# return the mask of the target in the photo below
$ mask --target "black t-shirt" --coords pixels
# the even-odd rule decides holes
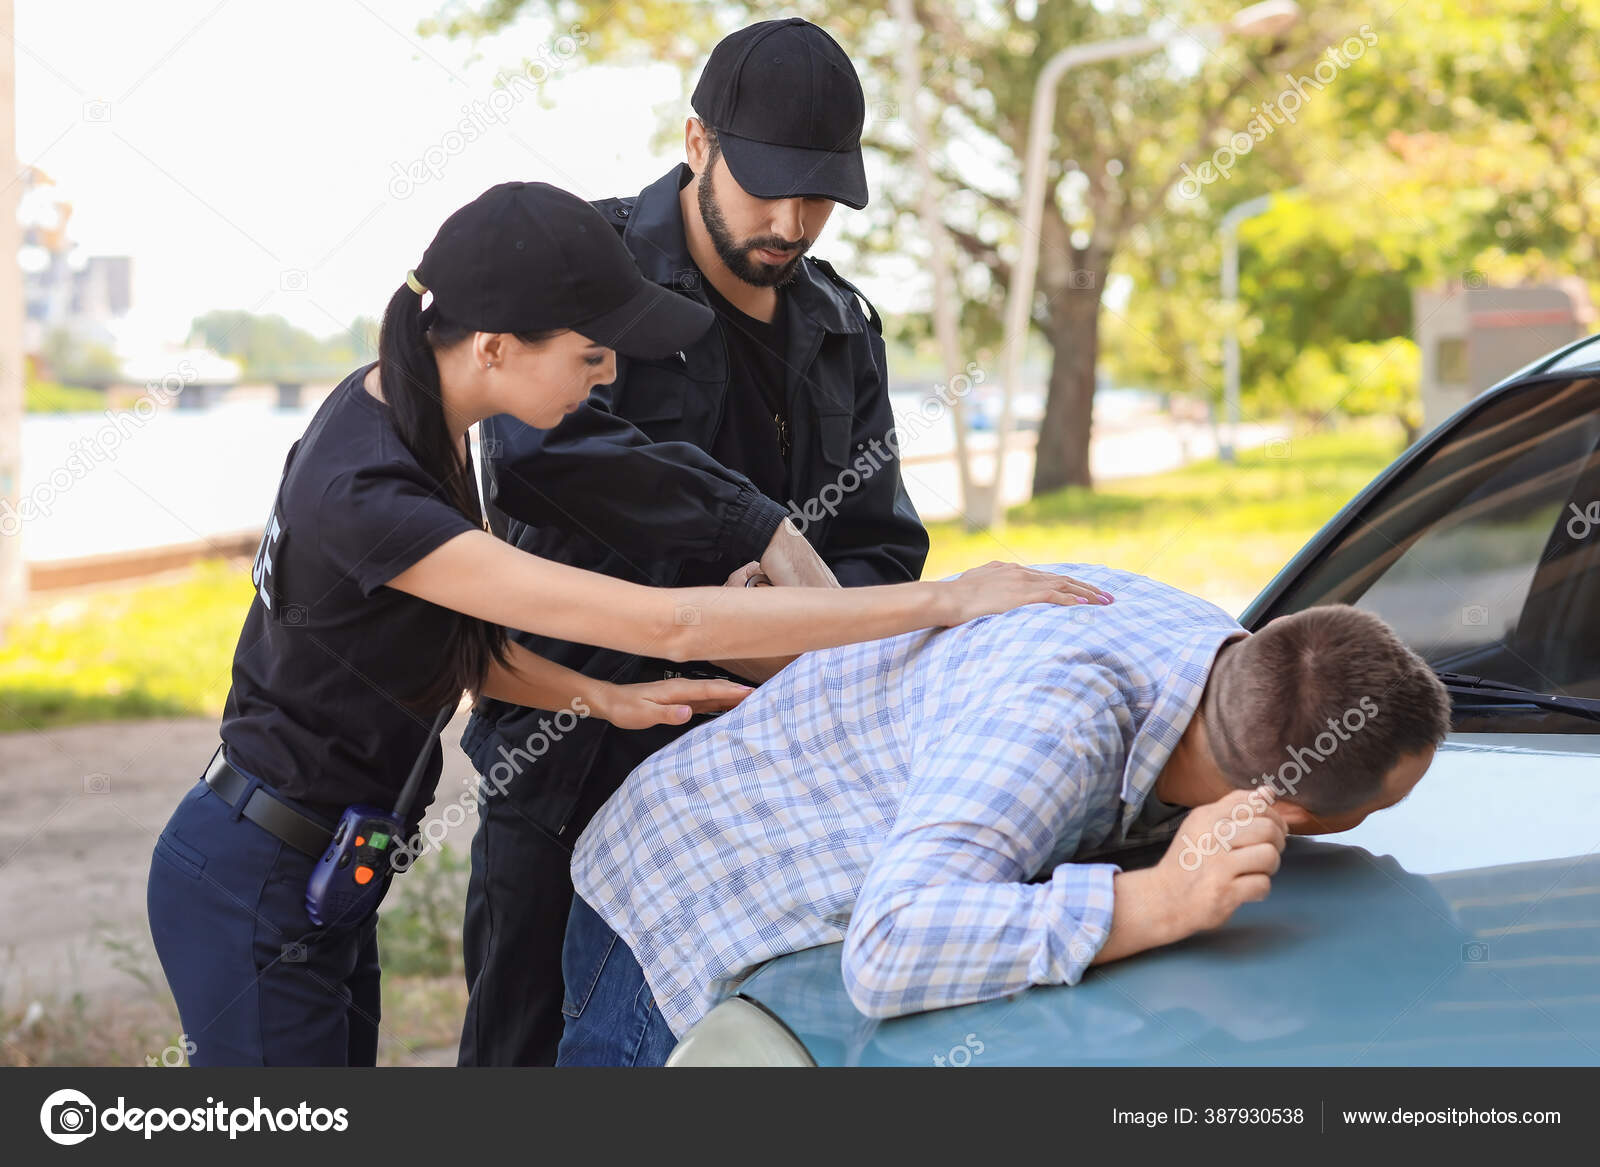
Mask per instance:
[[[781,291],[775,320],[770,324],[745,314],[725,299],[706,281],[704,286],[726,344],[730,366],[721,422],[708,452],[723,465],[744,474],[768,498],[781,502],[786,498],[789,454],[789,427],[786,398],[787,368],[785,353],[787,341],[786,304]],[[720,586],[731,568],[721,564],[694,562],[686,564],[678,583],[683,586]]]
[[[706,281],[704,286],[726,342],[730,365],[723,418],[710,452],[721,464],[745,474],[766,497],[781,501],[788,487],[789,427],[786,397],[787,371],[785,356],[787,340],[786,305],[781,292],[774,320],[770,324],[748,315],[728,302]]]
[[[408,451],[393,425],[389,406],[370,395],[362,385],[370,364],[345,379],[325,401],[288,457],[253,572],[256,589],[237,648],[221,731],[230,760],[285,794],[332,816],[355,802],[390,808],[426,742],[436,710],[418,710],[404,703],[444,670],[447,638],[457,618],[453,612],[383,585],[451,538],[476,528]],[[413,816],[430,801],[443,760],[436,744]]]

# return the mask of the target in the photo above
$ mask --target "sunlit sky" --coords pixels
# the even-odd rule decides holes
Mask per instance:
[[[159,4],[19,0],[16,6],[17,150],[20,163],[37,165],[58,184],[29,198],[71,201],[75,261],[97,254],[132,255],[135,309],[121,347],[132,353],[183,340],[191,317],[216,307],[280,314],[321,336],[336,332],[358,314],[377,315],[448,213],[494,183],[514,178],[548,180],[590,198],[634,192],[667,169],[682,153],[652,148],[659,106],[689,112],[675,72],[662,66],[617,70],[563,57],[549,30],[530,22],[480,44],[417,36],[417,23],[439,7],[435,0],[169,0]],[[558,65],[541,86],[548,109],[523,86],[501,125],[487,119],[496,73],[518,70],[529,57]],[[409,189],[395,176],[430,150],[445,159],[439,175]],[[487,130],[471,144],[446,137],[462,120],[475,117]],[[817,249],[826,255],[833,225]]]

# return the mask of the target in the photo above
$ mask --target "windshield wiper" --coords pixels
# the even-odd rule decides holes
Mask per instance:
[[[1474,701],[1506,705],[1530,705],[1579,717],[1600,720],[1600,700],[1544,693],[1533,689],[1493,679],[1441,670],[1434,670],[1452,696],[1468,697]]]

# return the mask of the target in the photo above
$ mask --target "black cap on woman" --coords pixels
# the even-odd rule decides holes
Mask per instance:
[[[467,472],[464,435],[481,418],[505,412],[537,428],[551,428],[582,404],[594,387],[615,379],[615,353],[651,360],[682,349],[700,337],[715,319],[709,308],[643,279],[619,236],[594,208],[574,195],[542,182],[510,182],[494,186],[447,218],[420,261],[390,299],[381,328],[378,367],[366,378],[366,389],[390,405],[395,430],[424,470],[438,482],[452,504],[475,521],[482,521],[476,488]],[[468,621],[468,640],[457,677],[478,677],[504,641],[496,629]]]
[[[428,325],[437,317],[479,332],[540,333],[571,329],[600,345],[632,357],[655,358],[677,351],[703,334],[714,318],[708,308],[643,279],[617,233],[592,206],[577,197],[543,182],[508,182],[493,187],[448,217],[407,282],[415,293],[419,286],[433,294],[433,303],[422,319]]]
[[[382,398],[393,407],[399,433],[423,464],[448,484],[459,478],[461,438],[474,420],[505,412],[539,428],[549,428],[581,404],[593,387],[614,378],[614,353],[653,359],[681,349],[702,335],[715,317],[707,307],[643,279],[618,235],[592,206],[575,196],[545,183],[507,182],[491,188],[447,219],[387,306],[381,331],[378,376]]]

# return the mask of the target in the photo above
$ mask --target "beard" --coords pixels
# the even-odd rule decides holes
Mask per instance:
[[[804,237],[796,244],[773,235],[755,236],[741,241],[735,239],[713,192],[709,168],[698,183],[697,194],[698,207],[718,258],[741,281],[756,287],[781,287],[791,282],[805,254],[814,241]],[[779,264],[771,264],[754,259],[749,253],[756,248],[766,248],[780,252],[793,252],[792,257]]]

